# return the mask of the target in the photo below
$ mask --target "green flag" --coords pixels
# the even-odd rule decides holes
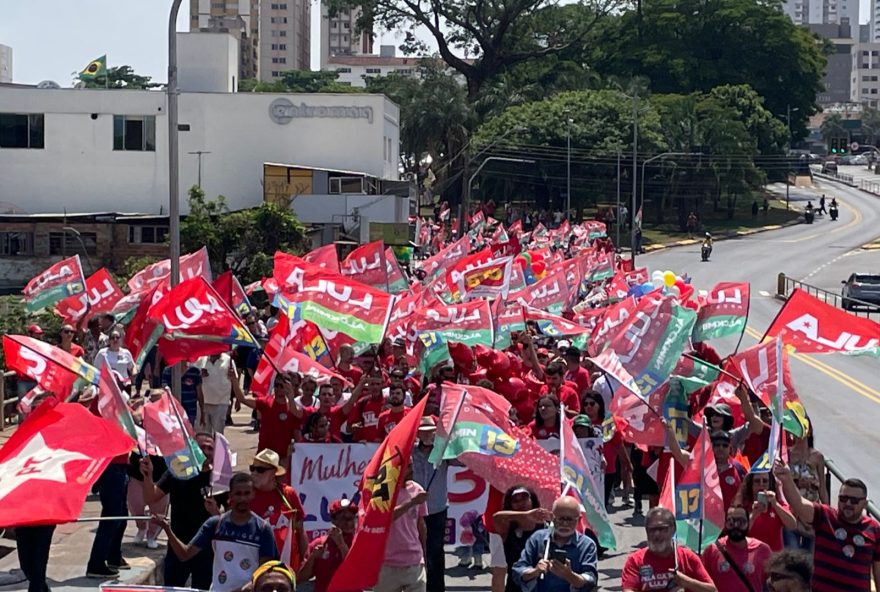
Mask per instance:
[[[107,75],[106,55],[102,55],[89,63],[78,75],[80,80],[94,80],[99,77]]]

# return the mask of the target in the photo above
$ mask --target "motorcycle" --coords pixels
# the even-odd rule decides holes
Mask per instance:
[[[806,209],[804,215],[805,223],[809,224],[813,224],[815,216],[815,213],[813,209]]]
[[[832,221],[836,221],[839,213],[838,208],[836,205],[832,205],[829,209],[829,214]]]
[[[701,257],[703,262],[708,261],[712,251],[712,247],[706,244],[703,244],[701,250]]]

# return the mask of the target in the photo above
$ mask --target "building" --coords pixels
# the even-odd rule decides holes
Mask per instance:
[[[11,83],[13,80],[13,51],[11,47],[0,44],[0,83]]]
[[[877,109],[880,98],[880,42],[856,44],[853,48],[851,63],[851,82],[850,101],[854,103],[861,103]]]
[[[236,37],[228,33],[193,32],[177,34],[178,60],[178,86],[181,91],[190,92],[236,92],[239,79],[240,46]]]
[[[849,24],[856,27],[859,22],[859,0],[788,0],[782,4],[783,11],[791,18],[794,23],[799,25],[820,24]]]
[[[276,80],[284,71],[310,69],[310,0],[287,0],[282,2],[263,0],[233,0],[225,2],[214,2],[210,0],[190,0],[190,32],[228,32],[238,40],[241,53],[240,69],[242,78],[257,78],[264,81]]]
[[[332,57],[341,56],[352,56],[373,54],[373,33],[356,33],[357,21],[361,14],[359,9],[344,9],[333,15],[329,13],[327,7],[322,4],[321,35],[321,58],[320,62],[322,70],[331,69],[327,65]]]
[[[373,76],[384,76],[390,74],[397,74],[407,76],[417,75],[420,61],[426,58],[416,57],[395,57],[394,52],[394,46],[381,46],[379,55],[338,55],[329,57],[324,69],[337,72],[337,80],[341,83],[356,87],[366,87],[366,78]]]
[[[852,49],[857,43],[852,37],[852,29],[850,25],[826,24],[811,24],[807,26],[811,32],[827,39],[832,43],[834,50],[828,57],[823,78],[824,91],[817,94],[816,100],[819,105],[827,105],[846,102],[850,100],[851,92],[852,66]]]

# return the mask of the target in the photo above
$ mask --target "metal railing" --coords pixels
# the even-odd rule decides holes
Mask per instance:
[[[17,405],[19,399],[17,396],[13,397],[7,397],[7,387],[9,382],[9,378],[15,376],[15,372],[5,371],[0,380],[0,432],[4,431],[7,425],[7,419],[9,419],[11,424],[13,419],[16,424],[19,420],[19,414],[16,408],[13,413],[8,413],[8,407]]]
[[[826,456],[825,461],[826,471],[825,475],[826,483],[826,489],[828,492],[830,502],[832,480],[832,476],[842,483],[847,479],[832,460]],[[880,520],[880,510],[872,500],[868,498],[867,503],[867,513],[877,520]]]
[[[830,305],[846,310],[843,306],[843,296],[839,293],[829,291],[799,280],[796,280],[787,276],[783,273],[779,273],[777,283],[777,296],[787,298],[796,287]],[[845,299],[850,307],[849,312],[858,316],[870,317],[871,314],[876,314],[880,313],[880,308],[878,305],[849,297]]]
[[[880,181],[875,181],[864,179],[860,181],[859,188],[863,191],[876,195],[880,195]]]
[[[857,186],[852,175],[824,172],[821,171],[821,166],[817,165],[811,165],[811,171],[812,175],[818,177],[840,182],[853,187]]]

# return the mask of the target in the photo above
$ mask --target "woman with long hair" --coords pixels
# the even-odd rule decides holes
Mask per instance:
[[[560,404],[559,399],[553,395],[543,395],[536,402],[535,418],[528,426],[533,437],[537,439],[547,439],[553,437],[559,438],[561,422]]]
[[[319,412],[314,412],[309,415],[306,420],[302,432],[302,441],[308,443],[342,443],[340,438],[330,433],[330,421],[328,417]]]
[[[615,429],[613,435],[608,441],[603,443],[604,471],[604,501],[606,509],[610,507],[611,497],[614,486],[620,481],[622,472],[632,474],[632,466],[629,456],[626,451],[621,433]],[[599,392],[588,390],[582,395],[582,413],[588,416],[595,427],[599,427],[599,434],[602,435],[606,415],[604,399]]]
[[[802,437],[796,437],[788,433],[783,434],[788,440],[789,466],[795,482],[802,497],[814,503],[829,504],[829,498],[825,478],[825,462],[824,455],[814,447],[814,434],[812,428],[812,424],[807,416],[805,424],[805,431]],[[814,533],[811,526],[799,522],[796,529],[786,529],[784,533],[785,547],[790,548],[797,548],[811,552],[813,547]]]
[[[537,495],[532,489],[522,486],[516,486],[509,488],[503,495],[502,510],[493,515],[493,523],[495,531],[502,540],[507,569],[505,592],[521,592],[512,576],[512,567],[520,557],[530,536],[536,531],[545,527],[545,523],[552,519],[552,513],[548,510],[541,507]]]
[[[786,504],[778,499],[775,479],[771,472],[760,472],[750,473],[746,476],[734,501],[733,506],[741,505],[748,510],[750,517],[748,535],[765,543],[775,552],[783,548],[783,528],[796,529],[797,521]]]

